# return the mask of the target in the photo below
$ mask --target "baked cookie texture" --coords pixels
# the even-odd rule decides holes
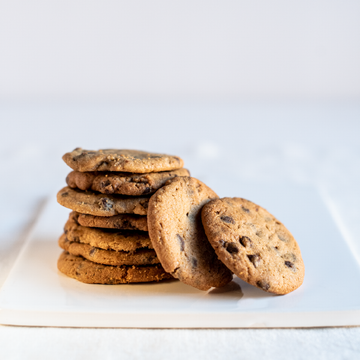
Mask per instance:
[[[159,261],[154,250],[145,248],[141,248],[134,251],[122,251],[106,250],[91,246],[91,245],[73,241],[69,241],[64,233],[59,239],[58,244],[64,250],[75,256],[81,256],[86,259],[93,262],[102,264],[118,266],[121,265],[144,265],[159,264]]]
[[[202,209],[202,221],[208,239],[219,258],[226,266],[240,278],[248,283],[268,292],[276,294],[286,294],[298,288],[303,282],[305,270],[299,246],[290,232],[285,226],[266,210],[250,201],[240,198],[223,198],[208,202]]]
[[[59,271],[66,275],[84,283],[93,284],[114,284],[135,283],[159,281],[172,278],[172,276],[164,271],[161,265],[137,266],[113,266],[98,264],[91,261],[87,260],[80,256],[72,255],[65,251],[60,256],[57,264]]]
[[[109,229],[135,230],[148,231],[147,220],[147,216],[142,216],[123,214],[107,217],[101,216],[97,216],[86,214],[78,214],[78,219],[79,224],[84,226],[91,227],[95,227]]]
[[[78,221],[83,215],[73,212],[69,214],[69,218],[64,227],[64,233],[70,242],[77,242],[106,250],[123,251],[132,252],[142,248],[154,249],[147,232],[133,231],[122,231],[110,229],[104,229],[92,228],[80,225]]]
[[[174,170],[182,168],[184,164],[182,158],[175,156],[135,150],[118,149],[86,150],[81,148],[77,148],[62,157],[66,164],[74,170],[82,172],[105,171],[113,171],[137,173],[148,173]]]
[[[57,200],[59,204],[70,209],[80,213],[98,216],[112,216],[120,214],[131,214],[146,215],[148,206],[149,198],[144,196],[140,197],[133,197],[117,195],[110,195],[100,194],[90,191],[82,191],[77,189],[73,189],[69,187],[65,187],[59,191],[57,195]]]
[[[68,174],[66,181],[69,187],[73,188],[77,188],[84,191],[89,190],[95,191],[106,194],[118,194],[135,196],[139,196],[153,193],[166,183],[165,182],[172,178],[179,176],[189,176],[190,174],[187,169],[182,168],[177,170],[143,174],[111,172],[87,172],[73,171]]]
[[[232,281],[232,273],[218,258],[206,237],[201,221],[201,209],[209,201],[219,197],[210,188],[197,179],[189,177],[177,177],[169,181],[151,197],[149,204],[148,221],[149,235],[159,259],[165,270],[183,282],[201,290],[207,290],[212,287],[221,287]]]

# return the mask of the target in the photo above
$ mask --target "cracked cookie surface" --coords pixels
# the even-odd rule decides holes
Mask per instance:
[[[212,201],[205,205],[202,211],[202,221],[208,239],[223,263],[241,279],[265,291],[277,294],[286,294],[298,288],[303,282],[305,270],[299,246],[290,232],[285,226],[266,210],[250,201],[240,198],[224,198]]]
[[[113,171],[137,173],[147,173],[173,170],[182,168],[184,163],[180,157],[170,155],[146,152],[144,151],[120,149],[87,150],[81,148],[75,148],[72,152],[66,153],[63,157],[63,161],[74,170],[83,172],[96,171]]]
[[[222,287],[232,280],[232,274],[218,258],[206,237],[201,221],[201,208],[209,201],[219,197],[211,189],[197,179],[189,177],[177,177],[169,181],[151,197],[149,204],[148,221],[149,235],[159,259],[165,270],[183,282],[201,290],[207,290],[212,287]]]
[[[69,187],[65,187],[59,191],[57,195],[57,200],[59,204],[70,209],[80,213],[98,216],[112,216],[120,214],[129,214],[146,215],[148,206],[149,198],[144,196],[140,197],[133,197],[118,195],[110,195],[100,194],[90,191],[82,191],[77,189],[73,189]]]
[[[81,190],[91,190],[106,194],[118,194],[135,196],[139,196],[153,193],[166,183],[165,182],[172,178],[179,176],[189,176],[190,174],[187,169],[182,168],[177,170],[153,173],[140,174],[130,173],[108,172],[86,172],[74,171],[70,172],[66,178],[66,181],[69,187],[73,188],[77,188]]]
[[[82,258],[84,257],[72,255],[65,251],[63,251],[58,260],[57,266],[60,272],[83,283],[94,284],[114,284],[135,283],[159,281],[173,278],[171,275],[165,272],[161,265],[139,266],[114,266],[98,264]]]
[[[59,239],[58,243],[61,248],[73,255],[77,256],[79,255],[90,261],[97,263],[116,266],[125,265],[147,265],[158,264],[160,263],[153,249],[145,248],[141,248],[131,251],[122,251],[106,250],[83,243],[75,241],[70,241],[64,233]]]

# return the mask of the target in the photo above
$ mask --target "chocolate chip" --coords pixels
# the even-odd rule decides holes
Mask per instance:
[[[253,264],[256,269],[260,263],[261,259],[259,255],[247,255],[247,256],[249,259]]]
[[[278,237],[281,241],[285,242],[289,241],[282,235],[277,234]]]
[[[101,198],[98,203],[99,207],[103,210],[108,211],[113,208],[113,202],[110,200],[106,198]]]
[[[228,243],[226,243],[226,247],[225,247],[227,251],[231,254],[234,254],[239,252],[239,248],[238,250],[236,243],[232,242]]]
[[[251,211],[243,206],[242,207],[243,211],[247,213],[248,213],[250,212]]]
[[[184,251],[185,247],[185,243],[183,238],[178,234],[177,233],[177,238],[180,245],[180,250],[183,251]]]
[[[250,238],[246,236],[241,236],[243,237],[240,237],[239,241],[242,246],[247,247],[252,247],[252,242]]]
[[[60,195],[63,197],[65,197],[69,195],[68,192],[65,192]]]
[[[294,266],[294,264],[293,263],[289,261],[285,261],[285,265],[290,268],[293,268]]]
[[[66,235],[68,232],[68,230],[64,228],[64,234]]]
[[[92,248],[89,253],[89,256],[93,256],[97,251],[97,249],[96,248]]]
[[[198,263],[197,259],[193,257],[192,256],[191,261],[193,267],[197,267]]]
[[[101,182],[100,184],[100,188],[103,189],[110,185],[111,184],[109,180],[108,179],[106,180]]]
[[[258,281],[256,284],[258,287],[266,291],[269,290],[270,286],[267,282],[263,281]]]
[[[228,216],[221,216],[220,219],[226,223],[228,223],[235,224],[235,223],[234,219]]]
[[[142,194],[145,194],[143,195],[150,193],[151,192],[151,188],[150,187],[146,187]]]

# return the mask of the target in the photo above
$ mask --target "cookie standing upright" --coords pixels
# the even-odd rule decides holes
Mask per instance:
[[[87,150],[81,148],[77,148],[62,157],[66,164],[74,170],[82,172],[105,171],[112,171],[136,173],[148,173],[174,170],[182,168],[184,163],[180,157],[176,156],[148,152],[135,150],[119,149]]]
[[[148,213],[148,221],[149,235],[159,259],[165,270],[183,282],[201,290],[207,290],[212,287],[222,287],[232,280],[232,273],[218,259],[213,249],[207,239],[201,221],[201,208],[209,201],[219,197],[210,188],[197,179],[189,177],[177,177],[169,181],[150,198]]]
[[[207,237],[219,257],[225,265],[239,277],[250,284],[269,292],[277,294],[286,294],[298,288],[303,282],[305,270],[299,246],[288,229],[266,210],[250,201],[240,198],[225,198],[212,201],[205,205],[202,211],[202,220]]]

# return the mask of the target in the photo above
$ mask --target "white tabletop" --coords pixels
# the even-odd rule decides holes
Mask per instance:
[[[0,228],[0,285],[4,281],[44,198],[55,189],[63,186],[65,177],[69,170],[61,159],[62,154],[79,146],[86,148],[134,148],[180,155],[193,175],[218,190],[220,196],[241,196],[241,187],[237,194],[227,193],[226,183],[250,181],[260,186],[265,183],[315,185],[329,196],[333,210],[340,220],[342,231],[355,254],[360,257],[359,220],[360,146],[358,140],[360,133],[360,105],[352,103],[297,103],[203,104],[185,103],[169,104],[139,103],[32,104],[26,103],[0,104],[0,120],[3,137],[0,146],[2,200],[0,204],[1,217]],[[264,356],[268,359],[280,359],[313,357],[331,359],[356,359],[360,352],[360,328],[257,330],[169,330],[34,328],[0,326],[0,355],[6,359],[41,358],[70,359],[83,357],[155,358],[238,358],[257,359]],[[222,173],[223,182],[218,183],[222,177],[212,177],[213,172]]]

